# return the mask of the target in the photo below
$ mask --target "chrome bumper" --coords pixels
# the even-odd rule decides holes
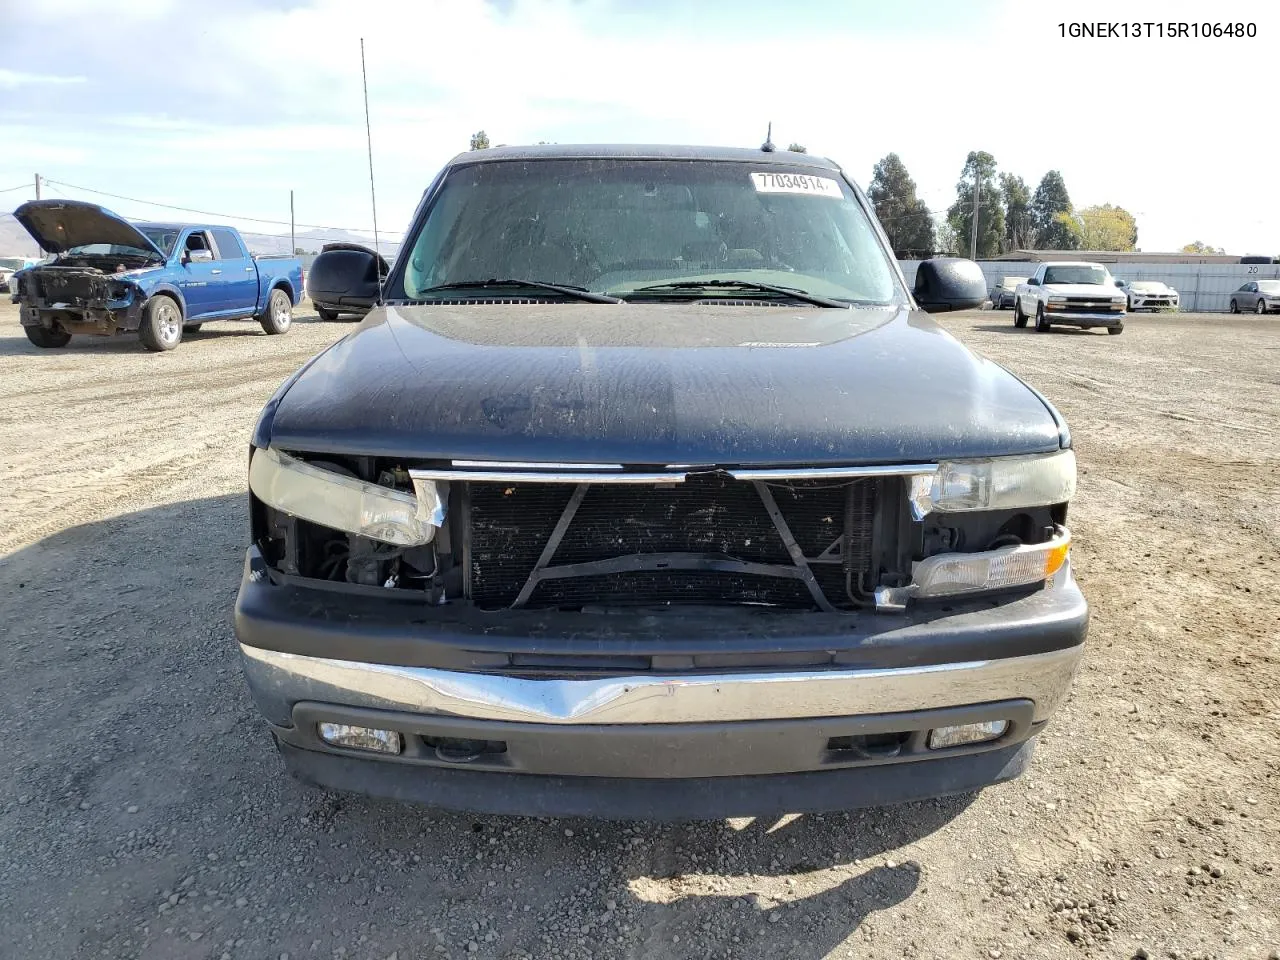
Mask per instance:
[[[1101,326],[1107,326],[1121,324],[1125,320],[1126,314],[1122,312],[1089,313],[1045,310],[1045,320],[1052,324],[1085,324]]]
[[[634,676],[598,679],[533,679],[309,657],[241,645],[243,666],[253,697],[267,719],[278,726],[291,727],[294,704],[304,701],[449,717],[556,724],[667,724],[849,716],[926,710],[1024,698],[1035,702],[1034,723],[1048,719],[1067,694],[1083,650],[1083,645],[1028,656],[891,669],[863,669],[672,676]]]

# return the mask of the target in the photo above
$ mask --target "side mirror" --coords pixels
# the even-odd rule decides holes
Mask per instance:
[[[1035,277],[1031,277],[1026,280],[1025,283],[1030,286],[1035,286],[1039,285]]]
[[[336,244],[323,250],[313,262],[307,274],[306,287],[310,298],[331,308],[339,306],[368,310],[379,303],[379,280],[385,278],[389,271],[388,263],[372,250],[353,244]]]
[[[202,262],[212,262],[214,258],[212,251],[205,249],[186,250],[183,260],[187,263]]]
[[[979,308],[987,297],[986,281],[980,267],[972,261],[960,258],[937,258],[920,262],[917,271],[914,292],[914,297],[922,309],[931,313]]]
[[[1124,281],[1118,279],[1114,281],[1116,287],[1120,287],[1121,288],[1125,286]]]

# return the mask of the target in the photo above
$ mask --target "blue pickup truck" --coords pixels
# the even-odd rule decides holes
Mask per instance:
[[[47,200],[26,203],[14,210],[14,217],[54,259],[16,273],[10,282],[11,300],[21,305],[20,321],[30,342],[41,348],[65,347],[74,333],[110,336],[136,331],[143,346],[156,352],[174,349],[185,331],[195,331],[206,321],[256,318],[267,334],[285,334],[305,288],[301,261],[291,257],[253,257],[236,229],[227,226],[162,223],[133,223],[100,206],[77,201]]]

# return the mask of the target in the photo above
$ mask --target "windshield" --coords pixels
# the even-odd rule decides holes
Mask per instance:
[[[1258,282],[1258,291],[1271,295],[1276,295],[1280,294],[1280,281],[1262,281]]]
[[[125,256],[142,257],[150,259],[155,259],[155,251],[121,244],[99,243],[93,243],[71,247],[66,251],[65,256]]]
[[[25,261],[20,258],[0,258],[0,269],[17,270],[23,268]]]
[[[144,226],[137,227],[167,258],[171,253],[180,231],[178,228],[171,228]]]
[[[409,252],[400,294],[414,300],[459,296],[457,291],[426,292],[436,286],[497,278],[541,281],[623,296],[640,287],[671,282],[729,280],[786,286],[834,299],[881,303],[903,298],[892,265],[851,189],[833,174],[775,164],[720,161],[584,159],[487,162],[459,167],[449,174]],[[721,296],[752,296],[750,292],[737,289]]]
[[[1065,265],[1046,268],[1044,284],[1090,284],[1105,285],[1109,283],[1107,271],[1100,266],[1080,265]]]

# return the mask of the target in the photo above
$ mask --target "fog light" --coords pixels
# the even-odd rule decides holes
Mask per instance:
[[[402,749],[401,737],[397,731],[336,723],[323,722],[318,725],[320,738],[332,745],[346,748],[398,755]]]
[[[996,739],[1007,731],[1009,724],[1007,720],[998,720],[936,728],[930,732],[928,743],[929,749],[940,749],[957,746],[984,742]]]

